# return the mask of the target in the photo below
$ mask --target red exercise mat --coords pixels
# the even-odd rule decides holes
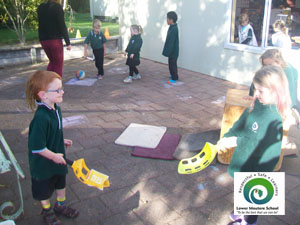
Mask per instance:
[[[152,148],[134,147],[134,151],[130,154],[133,156],[149,158],[158,159],[170,160],[174,160],[175,159],[173,156],[175,150],[180,140],[181,136],[178,134],[164,134],[161,140],[156,148]]]

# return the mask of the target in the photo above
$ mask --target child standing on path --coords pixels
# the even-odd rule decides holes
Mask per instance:
[[[76,218],[79,212],[65,204],[66,196],[66,180],[67,168],[65,158],[65,147],[72,146],[72,141],[63,137],[61,110],[57,103],[62,103],[64,91],[63,92],[61,78],[57,73],[48,71],[38,71],[29,77],[26,88],[26,101],[33,111],[37,103],[37,108],[35,112],[34,117],[30,124],[28,142],[28,154],[32,185],[32,194],[34,199],[40,201],[42,208],[42,215],[46,225],[57,225],[61,224],[54,213],[70,218]],[[53,209],[51,209],[50,198],[54,191],[56,192],[57,201]]]
[[[282,68],[270,65],[262,68],[256,72],[253,81],[255,88],[254,98],[251,106],[245,110],[239,119],[235,122],[233,126],[218,143],[219,153],[220,154],[230,148],[235,148],[228,170],[229,175],[234,177],[234,172],[273,172],[280,156],[283,132],[282,123],[282,118],[285,118],[290,108],[290,99],[287,80]],[[233,225],[252,225],[257,224],[257,215],[236,215],[232,212],[230,216]]]
[[[103,65],[105,52],[106,50],[106,46],[105,44],[107,40],[106,39],[104,35],[101,31],[101,21],[97,19],[96,18],[93,22],[93,30],[89,33],[84,42],[84,57],[87,57],[87,52],[88,44],[91,44],[91,48],[93,49],[93,53],[95,58],[95,64],[98,70],[97,79],[102,79],[104,75]]]
[[[131,33],[131,37],[128,44],[126,49],[125,52],[127,52],[127,59],[126,63],[129,67],[129,76],[124,79],[124,83],[130,83],[133,81],[131,80],[136,80],[141,79],[141,75],[140,75],[138,70],[137,70],[136,66],[140,64],[140,51],[143,42],[141,37],[142,29],[140,25],[132,25],[130,28]]]
[[[179,38],[177,22],[177,14],[173,11],[171,11],[167,13],[167,24],[171,27],[169,27],[165,43],[163,50],[162,55],[168,57],[168,62],[170,75],[170,79],[167,83],[175,83],[178,79],[177,61],[179,54]]]

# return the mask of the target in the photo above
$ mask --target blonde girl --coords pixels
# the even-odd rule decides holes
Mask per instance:
[[[290,100],[287,80],[282,68],[270,65],[262,68],[256,72],[253,81],[255,88],[254,96],[252,105],[244,111],[240,118],[235,122],[233,126],[218,143],[219,153],[221,154],[230,148],[235,148],[228,170],[229,175],[233,177],[235,172],[272,172],[274,169],[280,157],[283,132],[282,123],[282,118],[285,118],[290,108]],[[234,225],[256,224],[257,216],[253,215],[242,216],[236,215],[232,212],[230,215]]]
[[[127,58],[126,63],[129,67],[129,76],[124,79],[124,83],[131,83],[133,79],[134,80],[138,80],[141,79],[141,75],[139,73],[138,69],[136,68],[140,63],[140,50],[142,46],[143,42],[141,35],[143,31],[140,25],[131,25],[130,29],[131,35],[129,42],[125,51],[127,54]]]
[[[295,68],[290,64],[285,62],[282,55],[281,51],[278,49],[271,49],[267,50],[261,55],[260,60],[262,66],[273,65],[281,67],[284,71],[286,77],[288,81],[288,85],[291,99],[291,108],[296,110],[298,111],[294,113],[296,113],[300,112],[300,108],[298,99],[297,95],[298,89],[297,91],[298,83],[298,72],[296,68]],[[254,87],[255,86],[251,85],[249,93],[250,96],[253,96],[254,90],[253,91]]]
[[[63,91],[61,78],[57,73],[48,71],[38,71],[29,77],[26,87],[26,98],[29,108],[36,109],[32,120],[29,127],[28,146],[28,153],[29,163],[32,185],[32,194],[34,199],[40,201],[42,209],[42,214],[45,224],[50,225],[56,225],[61,224],[54,213],[62,215],[69,218],[74,218],[78,216],[79,212],[65,204],[66,196],[66,180],[67,168],[65,158],[65,146],[68,147],[72,145],[72,141],[68,139],[63,139],[62,119],[60,107],[57,105],[63,101]],[[54,191],[56,192],[56,202],[52,211],[50,199]]]
[[[271,45],[274,46],[278,47],[283,48],[291,49],[291,40],[289,35],[288,34],[288,29],[285,25],[285,22],[282,20],[276,20],[272,26],[275,33],[271,35]]]

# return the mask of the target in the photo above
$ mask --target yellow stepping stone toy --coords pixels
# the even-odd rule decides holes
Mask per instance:
[[[88,185],[89,186],[95,187],[101,190],[106,187],[109,187],[110,185],[109,181],[108,176],[93,169],[88,169],[83,158],[73,161],[66,159],[67,164],[71,165],[72,168],[76,177],[83,183]]]
[[[178,169],[178,173],[181,174],[192,174],[200,171],[204,169],[208,166],[209,166],[216,156],[218,150],[217,146],[212,144],[208,142],[206,142],[202,150],[196,155],[190,158],[184,159],[183,159],[179,162]]]

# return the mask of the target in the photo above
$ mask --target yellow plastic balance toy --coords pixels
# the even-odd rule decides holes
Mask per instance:
[[[183,159],[179,162],[178,169],[178,173],[181,174],[190,174],[198,172],[206,168],[214,159],[218,151],[218,150],[217,146],[212,144],[206,141],[205,145],[201,151],[196,155],[190,158],[184,159]]]
[[[75,175],[81,182],[90,186],[95,187],[101,190],[103,190],[104,187],[109,187],[110,185],[108,178],[110,178],[108,176],[97,171],[93,169],[89,170],[87,167],[83,158],[73,161],[66,159],[67,164],[71,165]],[[82,172],[85,171],[86,173]]]

